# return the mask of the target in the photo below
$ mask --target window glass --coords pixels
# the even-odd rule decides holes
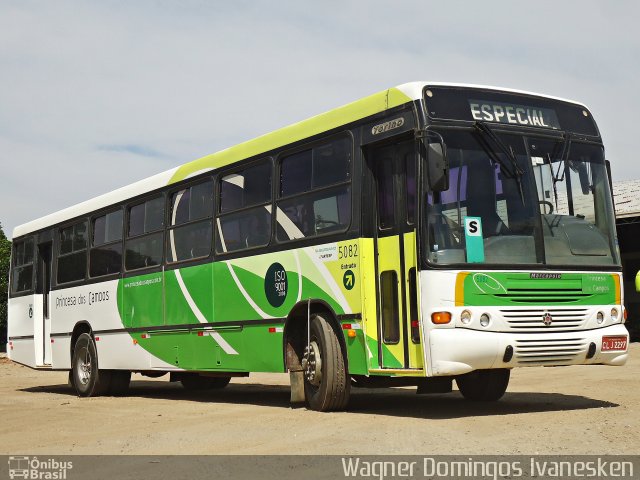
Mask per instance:
[[[59,283],[66,283],[83,279],[85,278],[87,256],[86,258],[86,251],[81,251],[58,257],[57,279]]]
[[[77,224],[73,228],[73,251],[76,251],[87,248],[87,222],[82,222]]]
[[[389,344],[394,344],[399,342],[400,338],[399,309],[398,311],[398,280],[396,271],[390,270],[381,273],[380,278],[382,317],[383,342]]]
[[[349,226],[351,219],[350,186],[342,186],[329,189],[325,189],[278,202],[278,240],[286,240],[345,230]]]
[[[411,224],[415,223],[416,192],[416,171],[415,154],[409,153],[405,155],[406,178],[406,198],[407,218],[407,222]]]
[[[144,231],[145,203],[133,206],[129,210],[129,217],[128,236],[136,236],[144,233]]]
[[[253,247],[263,246],[268,244],[271,236],[271,215],[269,210],[264,206],[260,206],[255,208],[223,216],[217,219],[218,234],[216,238],[216,251],[220,253],[230,252]]]
[[[351,142],[347,137],[313,149],[313,188],[317,188],[347,181],[349,179],[351,155]]]
[[[172,193],[170,202],[171,208],[170,225],[179,225],[187,222],[209,217],[212,215],[213,196],[213,184],[210,180],[203,183]]]
[[[86,275],[87,259],[87,231],[88,221],[83,221],[64,228],[59,231],[60,246],[60,252],[57,261],[57,283],[65,283],[84,279]]]
[[[157,266],[161,263],[163,250],[162,240],[163,236],[162,232],[158,232],[147,236],[127,240],[126,244],[125,259],[125,266],[127,270],[137,269],[147,267]]]
[[[209,217],[212,215],[213,205],[213,182],[210,180],[191,187],[190,216],[190,220],[194,220]]]
[[[69,227],[61,230],[60,233],[60,254],[72,253],[73,249],[73,227]]]
[[[309,191],[312,185],[312,150],[307,150],[287,157],[282,160],[280,179],[281,183],[280,188],[280,196],[284,197]]]
[[[122,255],[122,243],[118,242],[109,245],[105,245],[91,249],[90,256],[90,276],[94,277],[112,274],[120,273],[121,269]]]
[[[246,169],[240,172],[228,175],[222,178],[221,187],[220,210],[223,213],[263,203],[268,203],[271,199],[271,163],[267,162]]]
[[[13,258],[14,258],[13,265],[18,266],[33,263],[33,238],[29,238],[22,241],[14,243],[14,251]]]
[[[160,196],[129,208],[128,236],[131,237],[155,231],[164,227],[164,198]]]
[[[117,241],[122,239],[122,219],[123,221],[122,209],[102,216],[95,218],[93,222],[93,246],[97,246]]]
[[[168,234],[168,249],[167,256],[169,262],[181,261],[210,256],[212,237],[212,227],[210,219],[202,222],[193,223],[172,229]]]
[[[351,220],[351,206],[350,189],[348,185],[338,185],[350,181],[351,157],[351,139],[341,138],[286,157],[281,161],[280,176],[280,197],[298,196],[294,198],[286,198],[278,202],[276,214],[277,220],[277,238],[282,241],[347,230]]]
[[[34,244],[33,238],[29,238],[22,241],[14,242],[12,277],[11,290],[14,293],[27,291],[32,289]]]
[[[378,171],[376,176],[377,180],[377,196],[379,225],[380,229],[392,228],[395,224],[395,199],[393,179],[394,179],[393,157],[387,157],[378,162],[376,167]]]
[[[14,293],[32,290],[33,265],[27,265],[29,266],[17,267],[13,270],[12,289]]]
[[[156,198],[145,202],[145,233],[157,230],[164,226],[164,201],[163,197],[158,197]]]

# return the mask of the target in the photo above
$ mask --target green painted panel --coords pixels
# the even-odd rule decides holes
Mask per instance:
[[[464,279],[463,286],[463,303],[456,299],[457,304],[473,306],[524,306],[529,305],[536,306],[540,305],[544,306],[599,305],[616,304],[616,287],[615,276],[610,274],[591,274],[575,273],[541,274],[506,272],[492,272],[488,273],[468,273]],[[550,277],[557,274],[557,278],[544,278],[545,276]],[[534,278],[540,274],[542,278]]]
[[[163,276],[162,272],[127,278],[120,281],[119,288],[122,286],[122,307],[121,316],[124,327],[135,327],[156,326],[164,324],[163,305]]]

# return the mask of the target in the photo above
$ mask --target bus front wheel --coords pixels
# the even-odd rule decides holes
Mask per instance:
[[[318,411],[343,410],[347,406],[350,393],[350,382],[342,349],[336,333],[329,323],[321,315],[316,315],[311,319],[309,344],[305,348],[302,364],[304,379],[305,400],[308,408]]]
[[[465,399],[475,401],[496,401],[500,399],[506,391],[510,377],[510,369],[491,369],[489,370],[476,370],[466,374],[456,377],[456,382],[459,390]]]
[[[78,338],[74,346],[74,351],[72,359],[72,372],[73,384],[78,395],[82,397],[98,396],[106,393],[110,386],[111,372],[107,370],[99,370],[97,351],[94,340],[89,333],[82,333]]]

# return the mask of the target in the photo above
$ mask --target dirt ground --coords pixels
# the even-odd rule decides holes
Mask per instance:
[[[129,397],[78,398],[67,384],[67,373],[35,371],[0,358],[0,453],[5,454],[379,454],[640,454],[640,344],[631,344],[631,358],[625,367],[587,366],[515,369],[508,391],[501,401],[488,405],[473,404],[462,399],[457,390],[450,394],[418,395],[410,388],[369,390],[353,389],[349,412],[319,413],[289,406],[288,376],[284,374],[255,374],[248,378],[235,379],[225,390],[195,394],[184,391],[180,385],[167,382],[168,377],[153,379],[134,375]]]

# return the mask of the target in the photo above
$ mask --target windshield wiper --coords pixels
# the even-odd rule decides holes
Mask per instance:
[[[553,176],[554,184],[559,181],[564,181],[565,173],[563,170],[562,177],[559,178],[560,170],[563,164],[566,165],[569,156],[570,146],[571,141],[572,137],[571,133],[566,132],[564,136],[564,141],[560,157],[560,161],[558,165],[558,168],[556,172]]]
[[[564,140],[557,169],[555,173],[553,171],[551,154],[548,154],[549,165],[552,179],[552,183],[554,194],[555,204],[555,208],[558,212],[558,205],[557,182],[564,182],[565,174],[565,170],[562,171],[562,177],[560,177],[560,173],[562,166],[567,164],[568,156],[569,158],[570,145],[572,136],[570,132],[565,132],[564,136]]]
[[[509,178],[512,178],[516,180],[521,198],[522,203],[524,206],[524,194],[521,181],[521,177],[524,175],[524,171],[519,166],[512,148],[508,148],[504,143],[486,123],[482,121],[476,121],[474,125],[476,129],[490,139],[509,160],[510,165],[508,167],[505,163],[493,149],[489,148],[488,152],[497,164],[498,162]]]

